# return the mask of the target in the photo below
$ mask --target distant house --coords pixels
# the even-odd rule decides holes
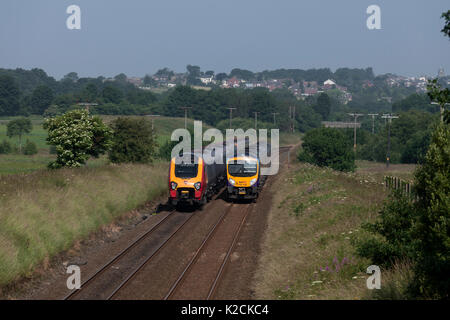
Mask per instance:
[[[128,82],[132,84],[133,84],[138,87],[141,86],[142,86],[143,82],[144,81],[140,78],[136,77],[131,77],[133,78],[127,78],[127,82]]]
[[[337,84],[336,83],[336,82],[330,79],[329,79],[325,81],[324,81],[323,85],[326,86],[330,86],[330,87]]]
[[[201,78],[200,76],[200,80],[203,84],[207,85],[213,82],[213,76],[202,76]]]

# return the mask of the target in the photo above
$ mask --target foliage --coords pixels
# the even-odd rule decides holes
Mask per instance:
[[[415,183],[418,200],[415,206],[418,216],[414,234],[419,243],[418,258],[415,270],[417,287],[416,288],[420,293],[428,296],[448,299],[450,292],[450,279],[448,275],[450,271],[450,175],[450,128],[448,124],[442,124],[437,127],[432,136],[430,145],[423,165],[415,172]]]
[[[327,166],[340,171],[353,171],[355,168],[355,159],[351,144],[346,138],[344,133],[338,129],[326,128],[318,128],[307,132],[304,137],[302,147],[303,150],[299,153],[298,159],[301,161],[311,163],[320,166]]]
[[[54,97],[52,89],[47,86],[43,85],[42,85],[40,86],[39,86],[33,91],[30,102],[30,108],[32,113],[35,114],[43,114],[46,109],[50,106],[52,102]]]
[[[112,123],[113,134],[112,145],[109,155],[109,159],[114,163],[130,162],[137,163],[150,163],[155,155],[155,150],[156,144],[150,121],[145,119],[136,119],[120,117]]]
[[[12,151],[12,147],[10,143],[8,141],[4,140],[3,141],[0,145],[0,154],[7,154],[11,152]]]
[[[168,140],[163,144],[161,145],[158,151],[158,157],[161,159],[168,161],[171,159],[171,155],[173,148],[180,142]]]
[[[107,151],[109,147],[112,133],[110,129],[104,124],[100,118],[89,116],[88,112],[83,110],[75,110],[65,113],[64,115],[53,118],[47,119],[44,124],[44,128],[48,130],[48,143],[55,146],[57,154],[57,159],[49,164],[49,168],[74,167],[79,167],[86,163],[90,156],[97,157]]]
[[[30,119],[22,117],[9,121],[7,125],[7,136],[11,138],[15,136],[19,136],[19,151],[21,151],[21,147],[22,143],[21,140],[23,135],[31,132],[32,128],[32,124]]]
[[[26,155],[33,155],[38,153],[37,147],[35,143],[27,139],[23,149],[23,154]]]
[[[321,93],[317,99],[317,103],[314,107],[315,111],[321,115],[325,121],[328,117],[330,113],[331,109],[331,104],[330,97],[325,93]]]
[[[442,30],[440,31],[443,33],[448,37],[450,38],[450,10],[449,10],[446,12],[442,13],[441,17],[445,19],[445,24]]]
[[[410,198],[398,191],[394,191],[385,203],[376,222],[364,224],[363,228],[370,232],[373,236],[356,241],[357,252],[360,256],[368,258],[375,264],[385,267],[390,267],[397,261],[407,258],[412,260],[415,256],[415,250],[416,242],[412,232],[413,222],[415,218],[414,206]]]
[[[5,115],[14,115],[18,113],[19,105],[19,99],[20,95],[19,88],[15,80],[11,76],[5,75],[0,75],[0,114]]]

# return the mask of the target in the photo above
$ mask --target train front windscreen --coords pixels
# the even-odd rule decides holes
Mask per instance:
[[[240,177],[248,177],[256,175],[257,171],[257,162],[255,161],[246,161],[242,163],[229,163],[228,166],[228,172],[231,176]]]
[[[175,167],[175,176],[179,178],[194,178],[197,176],[198,172],[198,164],[187,164],[184,163],[180,164],[176,164]]]

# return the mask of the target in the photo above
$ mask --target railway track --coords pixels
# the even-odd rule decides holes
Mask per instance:
[[[155,225],[109,261],[82,283],[81,288],[73,291],[63,298],[67,300],[76,299],[114,299],[126,287],[132,285],[134,279],[152,260],[183,228],[195,214],[195,212],[189,214],[171,211]],[[206,265],[211,266],[207,261],[214,261],[215,268],[209,268],[209,283],[204,285],[205,291],[197,299],[212,299],[229,262],[247,218],[254,207],[255,203],[243,204],[232,203],[214,224],[195,253],[174,282],[163,299],[193,298],[185,295],[193,284],[196,285],[196,277],[204,275],[199,270]],[[291,147],[281,147],[280,153],[287,152]],[[208,256],[209,260],[202,259],[203,256]],[[215,199],[221,194],[219,193],[213,198]],[[224,257],[219,256],[224,253]],[[130,260],[135,262],[130,264]],[[218,245],[222,246],[219,250]]]

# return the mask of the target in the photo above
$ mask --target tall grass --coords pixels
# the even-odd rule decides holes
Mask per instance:
[[[84,238],[102,225],[110,222],[122,214],[164,193],[166,189],[167,164],[141,165],[131,165],[127,164],[77,169],[64,169],[56,171],[38,171],[28,174],[20,174],[8,176],[0,176],[0,287],[19,277],[29,275],[35,266],[41,262],[68,248],[77,240]]]

